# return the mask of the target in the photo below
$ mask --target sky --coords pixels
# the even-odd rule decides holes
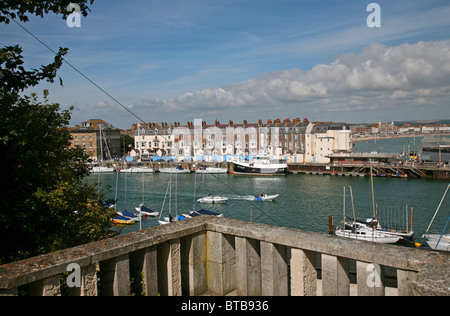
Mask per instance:
[[[60,47],[70,48],[66,60],[110,95],[104,93],[65,63],[57,73],[64,83],[43,83],[24,92],[42,94],[42,89],[50,89],[50,102],[60,104],[63,110],[73,106],[71,126],[89,119],[102,119],[120,128],[127,129],[139,119],[146,122],[178,122],[182,124],[200,118],[212,124],[216,120],[226,124],[230,119],[235,122],[290,118],[353,123],[412,120],[450,119],[450,2],[446,0],[400,0],[378,1],[380,27],[368,27],[367,19],[374,11],[366,11],[371,0],[167,0],[163,1],[143,0],[118,1],[95,0],[88,17],[81,17],[80,27],[70,27],[60,15],[48,14],[44,18],[34,17],[22,25],[55,51]],[[54,54],[14,23],[0,26],[0,46],[20,44],[24,51],[25,67],[34,68],[51,63]]]

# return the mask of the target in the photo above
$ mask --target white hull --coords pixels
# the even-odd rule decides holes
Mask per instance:
[[[197,200],[197,202],[204,203],[214,204],[217,203],[226,203],[228,200],[229,199],[225,197],[215,196],[209,196]]]
[[[272,201],[276,199],[279,195],[280,194],[273,195],[269,195],[263,194],[265,195],[253,197],[249,200],[258,201]]]
[[[175,173],[179,174],[186,173],[190,173],[190,171],[189,169],[185,169],[169,168],[162,168],[158,170],[162,173]]]
[[[120,172],[123,173],[153,173],[154,171],[154,169],[153,168],[145,167],[130,167],[132,168],[124,169],[120,169]]]
[[[355,231],[338,229],[335,232],[336,235],[342,237],[358,240],[368,241],[373,242],[387,244],[393,244],[399,241],[400,237],[398,236],[392,235],[382,232],[378,231],[374,231],[370,229],[364,230],[366,229],[360,229]]]
[[[424,235],[428,244],[433,250],[450,251],[450,235],[443,235],[441,239],[441,235],[437,234],[426,234],[428,235]]]
[[[209,167],[205,169],[198,169],[197,168],[196,173],[203,174],[223,174],[228,172],[228,169],[226,168],[217,168]]]
[[[95,167],[91,167],[93,168],[89,171],[92,173],[103,173],[114,172],[114,168],[110,167],[101,167],[97,166]]]

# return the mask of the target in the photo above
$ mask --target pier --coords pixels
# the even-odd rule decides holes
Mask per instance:
[[[69,295],[80,296],[125,296],[137,293],[150,296],[197,296],[204,295],[277,296],[356,295],[360,296],[407,295],[450,295],[450,255],[432,251],[346,239],[332,235],[285,228],[223,218],[201,216],[167,225],[159,226],[80,246],[0,266],[0,296],[23,294],[23,288],[27,289],[30,295],[47,296]],[[80,284],[69,288],[68,267],[79,267]],[[388,284],[388,274],[393,276],[393,284]]]

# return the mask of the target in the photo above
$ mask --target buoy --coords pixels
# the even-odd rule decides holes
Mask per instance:
[[[423,245],[420,243],[416,242],[415,245],[415,247],[420,247]]]

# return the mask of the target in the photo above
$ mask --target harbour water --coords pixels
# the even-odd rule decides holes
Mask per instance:
[[[343,217],[343,195],[344,187],[352,187],[356,217],[367,218],[372,216],[371,186],[369,177],[344,177],[324,175],[293,174],[285,176],[253,176],[222,174],[191,174],[172,175],[171,215],[189,213],[193,208],[198,209],[203,208],[223,213],[225,217],[317,232],[328,233],[328,217],[333,215],[334,225],[339,225]],[[374,178],[375,201],[378,206],[381,223],[391,221],[411,226],[411,213],[405,214],[406,205],[413,208],[413,228],[416,233],[416,241],[424,243],[423,236],[448,184],[448,180],[412,179],[387,178]],[[162,173],[128,174],[119,173],[118,179],[115,173],[90,175],[88,181],[110,186],[111,190],[108,197],[114,198],[117,178],[117,210],[132,210],[142,203],[156,211],[163,212],[163,216],[168,216],[169,208],[169,196],[166,197],[164,208],[162,208],[171,175]],[[437,233],[441,232],[450,213],[450,196],[443,203],[430,231]],[[121,234],[158,225],[158,218],[147,218],[132,226],[119,226],[115,227]],[[194,201],[194,194],[196,199],[212,194],[228,197],[229,201],[225,204],[200,204]],[[278,198],[271,202],[261,202],[249,201],[247,197],[256,195],[261,193],[279,194]],[[393,152],[400,152],[409,139],[397,139],[393,141],[400,144],[400,149],[390,142]],[[348,217],[353,215],[352,206],[347,188],[346,212]],[[363,143],[356,148],[366,145]]]

